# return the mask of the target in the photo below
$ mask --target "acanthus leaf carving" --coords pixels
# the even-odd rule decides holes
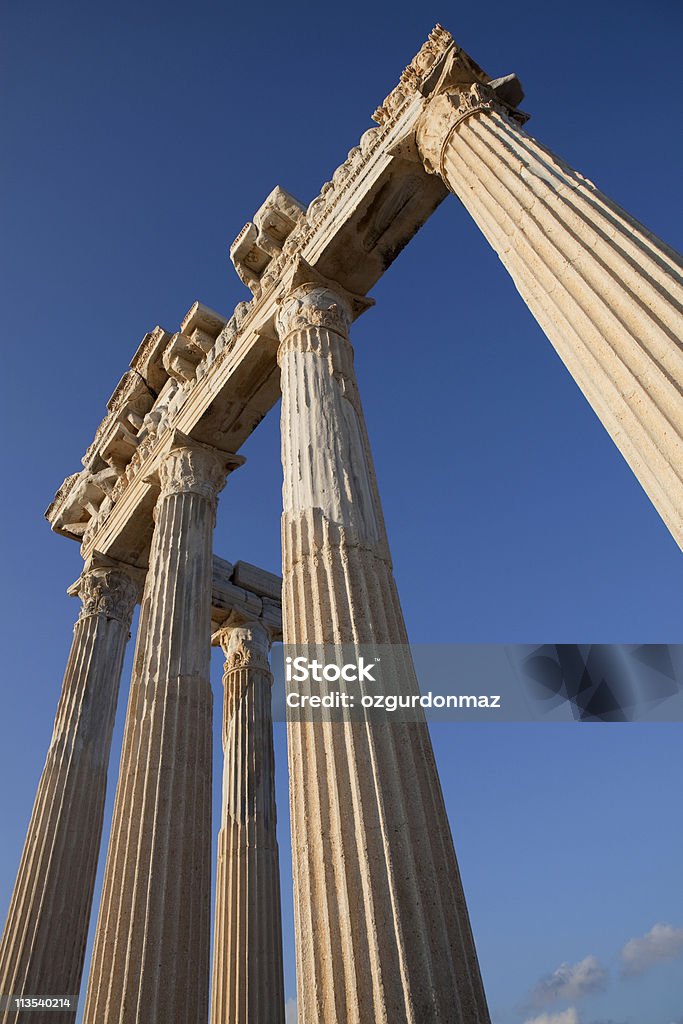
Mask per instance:
[[[270,673],[269,656],[271,637],[268,627],[262,621],[255,620],[223,627],[219,634],[221,646],[225,655],[225,674],[245,668]]]
[[[140,571],[131,572],[115,566],[105,567],[96,566],[92,568],[87,568],[77,582],[67,591],[72,595],[78,595],[82,603],[79,620],[92,616],[102,615],[119,621],[129,628],[134,608],[141,595]]]
[[[325,328],[346,338],[351,321],[351,313],[340,294],[330,288],[314,284],[303,284],[298,286],[282,301],[277,314],[277,328],[280,338],[284,339],[294,332],[316,327]]]
[[[202,444],[176,431],[173,435],[172,446],[162,460],[159,469],[159,479],[161,487],[159,500],[175,494],[188,493],[195,493],[205,498],[215,505],[219,493],[224,486],[229,473],[244,463],[243,457]]]

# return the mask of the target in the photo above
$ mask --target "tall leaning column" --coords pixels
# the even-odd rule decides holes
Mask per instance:
[[[7,995],[77,996],[79,991],[101,838],[109,756],[124,650],[128,639],[133,610],[140,594],[142,573],[98,554],[92,557],[79,580],[68,591],[80,597],[82,603],[65,672],[53,733],[39,785],[0,948],[0,993]],[[51,1012],[54,1023],[74,1021],[73,1012]],[[8,1010],[0,1015],[3,1024],[20,1020],[20,1013]]]
[[[500,101],[492,88],[475,84],[443,91],[430,101],[417,132],[417,144],[426,169],[439,175],[464,204],[512,276],[515,285],[657,509],[679,545],[683,548],[683,346],[683,263],[678,255],[594,186],[521,128],[523,115]]]
[[[111,834],[84,1015],[86,1024],[205,1024],[208,1014],[211,866],[212,695],[209,678],[212,557],[212,538],[217,498],[229,471],[244,460],[198,443],[177,432],[159,471],[161,490],[155,509],[155,526],[144,593]]]
[[[211,1024],[284,1024],[284,994],[278,845],[276,835],[276,814],[271,689],[273,680],[268,661],[270,635],[267,626],[259,620],[224,626],[218,636],[225,655],[223,735],[224,763],[222,817],[218,846],[212,983]]]
[[[331,721],[290,722],[288,726],[299,1022],[307,1024],[490,1024],[486,1002],[446,812],[426,723]],[[286,644],[407,644],[407,638],[393,574],[376,481],[355,376],[349,330],[352,309],[343,291],[311,282],[296,286],[280,308],[278,324],[282,393],[284,635]]]

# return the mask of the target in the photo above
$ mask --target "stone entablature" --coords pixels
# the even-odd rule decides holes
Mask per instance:
[[[229,254],[238,276],[257,298],[261,292],[261,281],[271,261],[280,256],[287,239],[300,221],[305,219],[305,207],[295,198],[279,186],[276,186],[255,215],[254,222],[248,222],[231,245]]]
[[[46,514],[54,530],[81,541],[85,556],[94,548],[133,563],[145,564],[151,534],[150,517],[152,483],[173,427],[202,442],[236,451],[280,396],[275,321],[279,303],[290,290],[296,270],[303,263],[360,297],[366,294],[419,227],[448,194],[439,177],[427,173],[415,157],[414,134],[429,95],[446,72],[465,82],[492,82],[454,42],[450,34],[438,25],[375,116],[379,124],[368,129],[307,208],[277,186],[231,247],[231,257],[241,277],[254,293],[251,301],[239,303],[229,320],[196,302],[174,335],[157,328],[146,336],[131,363],[131,379],[126,375],[113,398],[117,402],[101,425],[86,455],[85,471],[66,480]]]
[[[145,576],[118,785],[84,1018],[86,1024],[156,1024],[208,1018],[209,977],[212,695],[209,678],[210,639],[226,653],[223,810],[219,836],[212,1022],[282,1024],[284,1017],[271,710],[270,643],[382,643],[405,652],[407,641],[353,360],[351,324],[372,302],[366,294],[449,189],[466,207],[508,270],[517,288],[683,548],[683,444],[680,259],[586,179],[523,131],[522,87],[514,74],[492,80],[438,26],[374,116],[379,125],[367,131],[308,208],[277,187],[233,244],[230,258],[253,295],[227,318],[196,301],[173,334],[158,327],[145,337],[109,402],[80,472],[66,479],[47,513],[54,530],[80,540],[86,571],[69,591],[82,600],[54,730],[0,952],[4,992],[77,992],[100,843],[108,755],[125,640]],[[343,721],[341,733],[314,719],[288,725],[299,1018],[313,1024],[365,1024],[366,1019],[491,1024],[426,722]],[[236,451],[281,393],[283,579],[242,561],[233,565],[211,555],[217,500],[228,475],[245,461]],[[413,665],[402,660],[393,667],[417,693]]]
[[[355,296],[364,296],[448,192],[442,154],[454,132],[483,114],[503,117],[520,126],[528,116],[516,108],[524,96],[516,75],[492,79],[455,43],[449,33],[437,26],[373,117],[378,125],[368,129],[307,208],[278,186],[234,241],[229,253],[239,275],[253,293],[251,301],[238,304],[229,320],[196,302],[174,335],[158,327],[145,338],[109,403],[109,410],[84,458],[84,471],[65,480],[46,515],[55,531],[81,541],[84,556],[96,549],[128,562],[145,565],[151,533],[152,484],[173,427],[201,442],[236,452],[280,396],[275,318],[302,265]],[[449,134],[445,141],[441,126],[446,124]]]
[[[212,597],[212,635],[215,646],[220,643],[220,631],[224,626],[260,620],[270,632],[271,640],[282,640],[282,607],[281,602],[282,578],[241,560],[233,564],[214,555],[213,564]]]

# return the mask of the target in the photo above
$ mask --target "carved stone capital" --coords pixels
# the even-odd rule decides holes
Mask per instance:
[[[428,173],[444,175],[443,166],[444,152],[453,134],[464,121],[474,114],[497,112],[522,124],[528,119],[528,115],[515,109],[513,104],[524,96],[516,76],[510,75],[490,83],[472,82],[437,93],[429,102],[416,128],[415,139],[420,156]]]
[[[159,500],[174,494],[189,493],[199,494],[214,504],[230,473],[246,461],[243,457],[205,445],[175,431],[172,440],[171,447],[164,457],[159,468],[159,478],[161,489]]]
[[[348,291],[336,282],[327,278],[302,258],[297,257],[288,281],[288,290],[279,301],[276,328],[281,344],[295,332],[304,332],[322,328],[329,331],[348,341],[350,324],[363,312],[374,305],[374,300]]]
[[[429,102],[416,130],[416,142],[426,170],[430,173],[442,173],[443,152],[454,131],[466,118],[480,112],[490,112],[496,108],[503,111],[503,106],[497,102],[494,94],[491,89],[480,83],[473,83],[455,91],[439,94]]]
[[[352,316],[351,310],[342,295],[326,286],[313,283],[299,284],[281,301],[276,320],[276,326],[279,337],[282,341],[295,331],[303,331],[315,328],[324,328],[346,338],[348,334]]]
[[[129,566],[95,552],[86,566],[81,576],[66,592],[71,596],[80,596],[82,603],[79,621],[87,617],[101,615],[120,621],[126,628],[130,627],[133,611],[141,597],[145,571],[135,567]]]
[[[216,636],[225,655],[225,674],[244,668],[254,669],[270,673],[269,654],[272,640],[270,631],[263,621],[257,620],[253,620],[237,625],[228,625],[221,627]]]

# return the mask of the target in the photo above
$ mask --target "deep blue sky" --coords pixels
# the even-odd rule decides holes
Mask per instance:
[[[276,183],[309,202],[371,122],[369,118],[437,20],[492,74],[518,73],[524,83],[530,130],[677,249],[681,247],[680,46],[683,10],[677,1],[488,4],[305,3],[24,3],[4,4],[2,41],[4,478],[3,537],[4,714],[0,722],[0,789],[4,826],[0,848],[0,914],[4,914],[49,736],[77,605],[63,594],[80,570],[78,547],[51,534],[41,515],[64,476],[74,471],[141,336],[158,322],[172,331],[196,297],[226,314],[246,295],[225,255],[228,245]],[[521,300],[494,254],[455,199],[449,199],[415,238],[373,292],[378,304],[354,328],[358,371],[406,618],[414,642],[683,641],[680,621],[683,557]],[[594,954],[611,972],[606,992],[575,1003],[584,1021],[668,1024],[683,1016],[680,963],[662,964],[629,981],[617,978],[619,947],[662,921],[681,928],[681,727],[440,726],[433,734],[495,1024],[517,1024],[536,1015],[519,1008],[541,975]],[[224,493],[216,536],[217,553],[280,569],[278,417],[274,412],[244,448],[249,460]],[[284,739],[277,726],[288,996],[294,993]],[[130,667],[129,651],[113,755],[114,776]],[[218,721],[220,660],[215,660]]]

